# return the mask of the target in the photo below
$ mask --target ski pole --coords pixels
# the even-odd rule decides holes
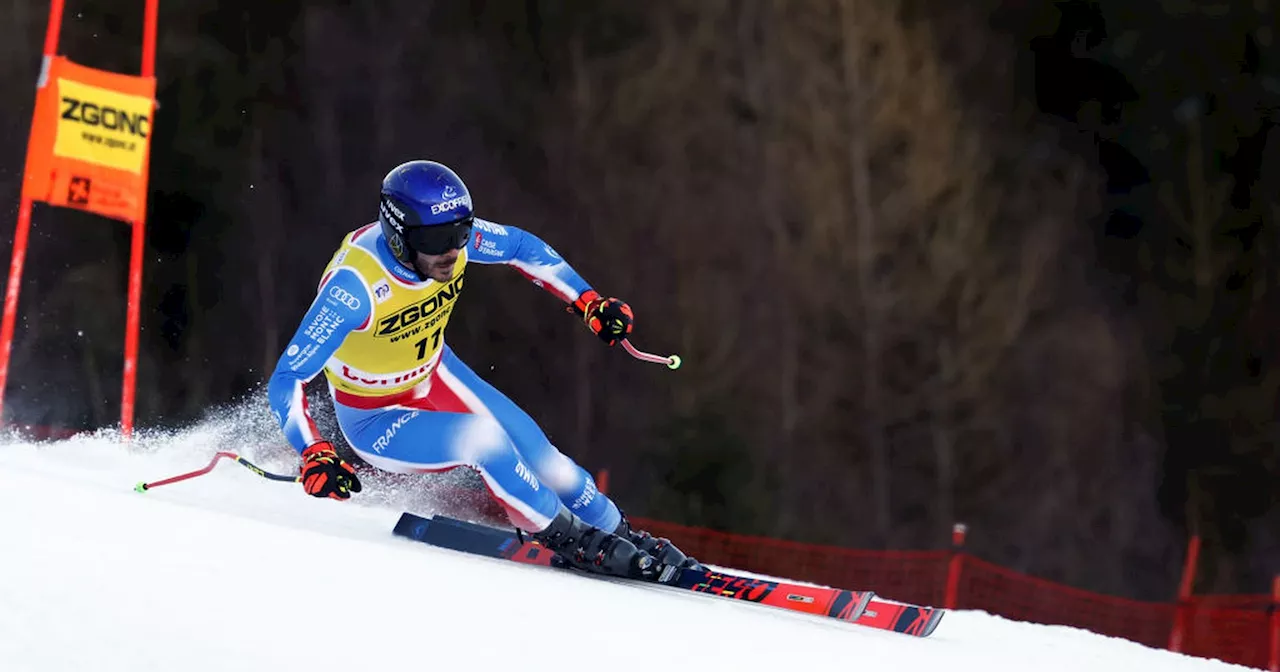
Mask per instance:
[[[665,364],[668,368],[673,370],[677,369],[681,366],[682,362],[681,358],[677,355],[663,356],[645,352],[637,349],[626,339],[622,339],[621,343],[626,351],[632,356],[642,361]]]
[[[209,473],[222,458],[229,458],[240,464],[256,474],[270,480],[289,482],[300,482],[301,476],[283,475],[265,471],[242,457],[232,452],[220,451],[214,457],[206,466],[201,469],[152,482],[139,482],[133,489],[137,492],[144,492],[152,488],[194,478]]]

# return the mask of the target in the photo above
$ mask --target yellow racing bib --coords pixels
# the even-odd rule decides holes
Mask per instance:
[[[341,269],[353,270],[368,290],[372,302],[372,314],[366,322],[350,333],[325,365],[325,375],[334,389],[360,396],[384,396],[409,390],[429,376],[439,361],[444,345],[444,331],[463,284],[468,250],[463,249],[457,260],[452,279],[444,283],[434,281],[410,282],[398,275],[385,264],[397,262],[392,257],[378,255],[378,227],[372,226],[358,231],[347,237],[326,268],[324,278]]]

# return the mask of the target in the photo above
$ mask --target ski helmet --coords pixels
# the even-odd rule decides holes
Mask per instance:
[[[468,190],[458,175],[442,164],[433,161],[415,160],[396,166],[383,178],[378,219],[383,235],[396,258],[410,267],[418,252],[429,255],[444,254],[449,250],[465,247],[470,237],[473,218],[472,201]]]

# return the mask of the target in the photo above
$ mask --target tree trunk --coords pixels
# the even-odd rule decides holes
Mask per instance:
[[[883,342],[882,329],[884,318],[879,285],[875,270],[876,258],[876,215],[872,206],[868,154],[864,132],[868,128],[866,102],[860,69],[862,64],[857,34],[854,0],[841,0],[840,9],[842,22],[843,72],[847,101],[848,152],[857,246],[857,292],[864,318],[862,322],[861,379],[865,414],[862,426],[871,461],[871,507],[876,532],[881,543],[889,539],[891,524],[891,491],[889,461],[884,431],[882,368]]]
[[[936,477],[933,509],[936,513],[936,530],[947,530],[956,521],[955,504],[955,460],[954,453],[955,435],[947,386],[955,379],[954,366],[954,356],[950,344],[943,340],[937,346],[939,373],[937,390],[932,394],[931,435],[936,465]]]
[[[756,120],[756,124],[745,126],[743,141],[750,166],[745,172],[755,177],[756,208],[765,223],[770,247],[768,253],[744,255],[744,262],[756,264],[749,272],[756,277],[767,277],[769,268],[789,268],[794,261],[794,246],[787,234],[781,212],[781,179],[784,169],[777,142],[779,114],[775,97],[777,49],[775,0],[746,0],[737,20],[737,53],[742,55],[740,62],[745,99]],[[794,285],[790,283],[775,288],[768,298],[768,310],[754,312],[748,319],[776,330],[768,341],[757,346],[764,356],[773,384],[768,387],[768,393],[776,396],[771,406],[777,417],[761,451],[768,468],[775,471],[783,491],[799,487],[804,479],[793,457],[801,417],[800,384],[801,337]],[[775,524],[779,530],[791,530],[795,522],[795,506],[782,506]],[[794,502],[790,496],[780,499]]]

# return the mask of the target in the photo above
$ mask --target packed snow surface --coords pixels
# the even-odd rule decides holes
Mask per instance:
[[[1075,629],[1019,623],[978,612],[950,612],[932,637],[923,640],[813,617],[702,596],[590,580],[551,570],[462,555],[391,536],[400,511],[460,514],[456,491],[429,477],[375,479],[349,503],[310,498],[295,484],[268,481],[227,460],[205,476],[139,493],[132,486],[204,467],[218,450],[233,450],[271,471],[296,472],[297,459],[267,424],[231,414],[180,432],[143,432],[128,443],[110,432],[53,442],[0,441],[0,668],[6,672],[279,671],[513,670],[566,672],[621,669],[758,671],[888,669],[1000,672],[1111,671],[1207,672],[1246,668],[1169,653]]]

